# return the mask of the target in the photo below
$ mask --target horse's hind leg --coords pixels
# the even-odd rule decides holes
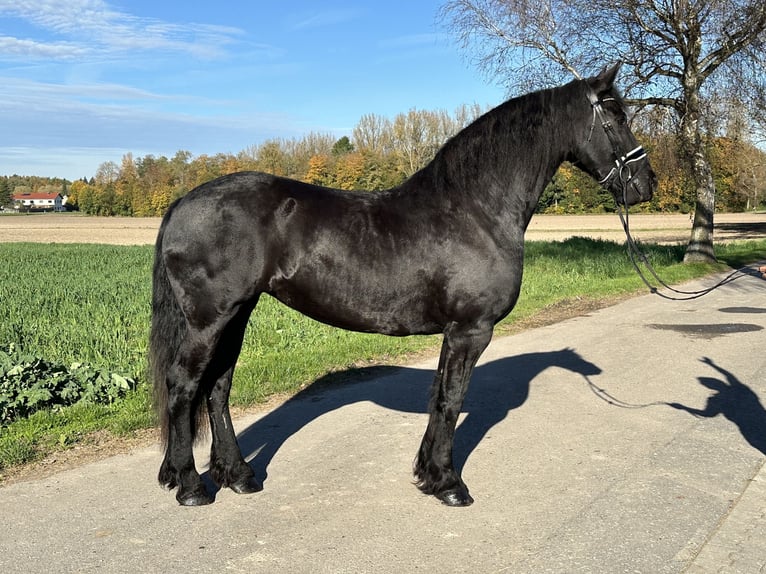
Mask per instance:
[[[180,504],[191,506],[209,504],[213,500],[207,492],[195,465],[192,447],[197,434],[199,418],[207,399],[207,407],[214,409],[209,416],[212,423],[214,462],[222,459],[221,451],[229,462],[225,467],[239,470],[227,475],[237,477],[234,481],[244,492],[247,481],[243,476],[250,470],[242,459],[237,449],[227,405],[232,371],[241,347],[242,338],[249,314],[255,301],[250,305],[239,305],[202,327],[190,325],[167,375],[169,428],[165,455],[159,474],[159,482],[169,488],[179,487],[175,496]]]
[[[201,389],[204,375],[214,350],[214,342],[194,331],[190,330],[179,347],[176,357],[167,374],[168,401],[167,405],[169,422],[166,451],[158,476],[160,483],[171,489],[178,487],[176,498],[181,505],[194,506],[212,503],[212,499],[207,492],[195,465],[192,447],[197,430],[197,415],[203,396]]]
[[[257,300],[241,309],[225,330],[218,345],[216,359],[226,370],[217,380],[207,396],[208,412],[212,433],[212,441],[210,461],[210,470],[213,480],[222,487],[229,487],[237,493],[253,493],[261,490],[262,486],[255,478],[252,470],[244,460],[236,440],[228,405],[229,397],[235,365],[240,352],[248,319]]]
[[[413,467],[419,488],[425,493],[434,495],[449,506],[469,506],[473,501],[463,480],[454,468],[452,456],[455,428],[472,371],[479,357],[490,341],[492,334],[492,325],[473,326],[470,330],[453,323],[445,332],[438,369],[433,383],[429,411],[429,422]]]

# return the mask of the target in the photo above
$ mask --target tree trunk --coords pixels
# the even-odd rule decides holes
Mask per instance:
[[[696,203],[691,234],[683,262],[716,262],[713,245],[713,238],[715,203],[715,188],[710,165],[706,157],[700,124],[701,114],[700,91],[701,80],[696,65],[696,59],[692,59],[687,62],[684,73],[683,81],[685,109],[682,114],[682,128],[681,133],[683,150],[690,167],[696,195]]]
[[[695,211],[690,239],[684,257],[684,262],[705,262],[712,263],[716,261],[713,245],[714,215],[715,207],[715,188],[711,168],[701,151],[694,154],[692,170],[696,193],[696,200]]]

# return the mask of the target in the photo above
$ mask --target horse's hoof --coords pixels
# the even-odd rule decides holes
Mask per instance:
[[[180,489],[176,496],[178,503],[183,506],[201,506],[213,503],[213,499],[202,487],[183,494]]]
[[[459,489],[447,491],[436,495],[444,505],[455,507],[462,507],[469,506],[475,501],[469,494],[465,487]]]
[[[238,494],[250,494],[260,492],[263,488],[262,484],[253,477],[249,477],[249,478],[238,481],[230,485],[231,490]]]

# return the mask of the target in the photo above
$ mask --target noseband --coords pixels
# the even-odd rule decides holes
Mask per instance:
[[[623,155],[622,155],[613,125],[606,117],[603,108],[602,102],[593,91],[589,89],[587,94],[593,110],[593,118],[587,141],[591,142],[597,116],[611,145],[616,164],[598,183],[607,189],[615,178],[618,177],[624,194],[628,186],[645,164],[641,164],[634,172],[630,165],[646,159],[646,154],[641,145]],[[602,101],[615,101],[615,98],[606,98]]]

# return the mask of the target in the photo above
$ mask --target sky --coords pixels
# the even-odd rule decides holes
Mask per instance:
[[[235,153],[274,138],[299,138],[311,132],[349,136],[361,117],[370,113],[390,118],[412,109],[453,111],[462,104],[496,105],[504,99],[504,90],[481,74],[438,16],[441,0],[335,1],[267,0],[195,2],[167,0],[0,0],[0,175],[20,174],[75,179],[94,176],[101,162],[120,163],[125,153],[172,157],[179,149],[200,154]]]

